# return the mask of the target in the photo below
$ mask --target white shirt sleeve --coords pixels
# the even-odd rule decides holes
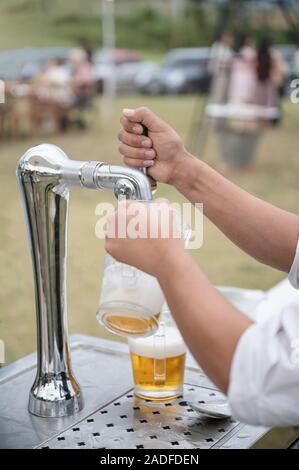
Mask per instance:
[[[274,426],[282,426],[299,425],[299,302],[294,300],[280,312],[272,316],[262,323],[255,323],[245,331],[238,343],[233,359],[230,374],[230,381],[228,396],[233,415],[236,419],[253,425]],[[294,261],[289,274],[289,280],[295,288],[299,289],[299,243],[298,243]]]
[[[230,374],[230,381],[228,396],[233,416],[240,421],[255,425],[272,426],[280,426],[299,425],[299,314],[298,303],[294,302],[286,307],[283,311],[262,323],[256,323],[247,329],[240,339],[233,358]]]

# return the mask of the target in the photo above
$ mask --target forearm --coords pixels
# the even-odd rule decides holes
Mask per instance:
[[[188,254],[179,257],[175,257],[169,262],[165,263],[159,268],[158,278],[172,313],[181,331],[188,346],[195,358],[207,374],[225,393],[229,384],[229,376],[232,359],[238,341],[242,334],[253,322],[230,304],[214,287]]]
[[[260,261],[278,269],[288,272],[294,256],[299,232],[299,217],[271,205],[251,195],[229,181],[207,165],[193,156],[189,156],[184,162],[183,168],[179,169],[173,180],[173,185],[186,197],[193,203],[203,203],[204,214],[229,238],[243,250]]]

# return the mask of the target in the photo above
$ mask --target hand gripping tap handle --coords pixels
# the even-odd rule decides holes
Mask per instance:
[[[141,168],[140,170],[147,176],[150,182],[151,188],[153,192],[155,192],[157,188],[157,184],[156,180],[153,179],[148,173],[146,168]],[[142,133],[144,136],[148,136],[148,129],[145,125],[141,124],[143,129],[143,133]]]

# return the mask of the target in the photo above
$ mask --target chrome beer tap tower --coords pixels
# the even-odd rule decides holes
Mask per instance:
[[[37,371],[36,378],[30,392],[28,410],[34,415],[45,417],[59,417],[68,416],[83,409],[83,396],[72,372],[68,340],[67,321],[67,223],[70,188],[108,189],[113,190],[116,197],[122,197],[128,199],[152,200],[151,184],[145,174],[137,170],[122,166],[112,165],[96,161],[71,161],[64,152],[56,146],[48,144],[42,144],[28,150],[18,162],[17,177],[22,194],[33,266],[37,324]]]

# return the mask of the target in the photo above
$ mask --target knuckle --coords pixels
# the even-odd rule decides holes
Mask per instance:
[[[124,127],[125,131],[131,133],[133,128],[133,125],[130,123],[128,121]]]
[[[132,147],[130,147],[130,149],[127,155],[129,157],[135,159],[140,157],[139,150],[139,149]]]
[[[122,124],[124,130],[126,130],[130,131],[132,126],[131,125],[131,124],[126,118],[122,116],[120,119],[120,123]]]
[[[120,143],[118,147],[118,150],[120,154],[124,154],[124,144],[122,143]]]
[[[130,138],[132,138],[132,144],[137,146],[141,145],[141,140],[139,136],[135,135],[134,135]]]
[[[145,153],[146,150],[142,149],[138,149],[137,154],[140,159],[144,159],[146,158]]]
[[[136,167],[140,166],[139,162],[138,161],[131,158],[124,158],[125,165],[126,163],[127,165],[132,167]]]
[[[124,157],[124,163],[129,166],[133,166],[133,162],[132,159],[130,159],[126,157]]]

